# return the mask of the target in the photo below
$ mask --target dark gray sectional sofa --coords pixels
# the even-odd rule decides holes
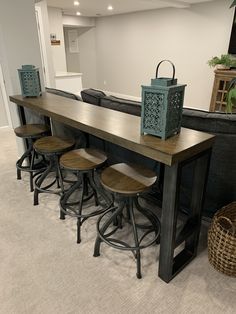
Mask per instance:
[[[79,130],[69,126],[57,121],[51,120],[51,125],[53,132],[53,134],[60,137],[73,138],[75,141],[75,148],[82,147],[86,147],[87,143],[87,139],[85,134]],[[46,88],[46,92],[52,93],[59,96],[66,97],[71,99],[80,101],[82,100],[80,96],[64,91],[52,88]]]
[[[204,208],[205,213],[209,216],[212,216],[219,208],[236,200],[236,114],[229,114],[213,112],[208,112],[197,110],[184,108],[182,119],[182,126],[209,133],[216,135],[215,141],[213,146],[208,180]],[[187,187],[191,176],[191,166],[183,172],[184,183]]]
[[[210,217],[219,209],[223,206],[231,202],[236,200],[236,114],[212,113],[195,109],[183,108],[182,125],[184,127],[215,134],[216,138],[213,148],[210,167],[204,206],[204,215]],[[106,95],[101,91],[93,89],[85,89],[81,93],[83,101],[91,104],[116,110],[139,116],[141,113],[141,103]],[[139,163],[153,169],[158,173],[160,165],[156,162],[128,150],[120,147],[113,143],[107,143],[93,136],[89,136],[89,144],[106,150],[109,155],[111,162],[116,162],[123,161]],[[182,182],[180,202],[181,209],[188,211],[189,200],[191,193],[191,182],[193,171],[193,164],[183,167],[182,176]],[[69,135],[77,137],[79,144],[85,145],[84,138],[81,132],[73,128],[69,128]],[[66,97],[79,100],[78,96],[61,91],[49,89],[47,91]],[[61,136],[61,130],[68,135],[67,126],[61,126],[55,123],[57,131]]]

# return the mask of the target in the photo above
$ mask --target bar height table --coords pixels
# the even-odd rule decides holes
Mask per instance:
[[[76,128],[110,142],[133,151],[150,158],[163,164],[164,168],[164,181],[161,224],[161,232],[159,266],[158,276],[167,283],[179,272],[196,256],[201,223],[202,207],[210,160],[211,150],[214,140],[214,135],[189,129],[182,128],[180,133],[166,140],[150,135],[140,135],[140,117],[89,104],[48,93],[44,93],[39,98],[24,98],[20,95],[10,96],[10,100],[22,108],[29,108],[43,115],[54,119],[58,121]],[[182,230],[177,236],[176,232],[179,194],[181,180],[181,167],[194,160],[195,165],[191,201],[191,215]],[[184,242],[184,248],[178,255],[174,256],[174,249]]]

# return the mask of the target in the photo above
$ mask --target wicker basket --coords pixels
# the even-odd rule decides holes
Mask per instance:
[[[219,210],[214,217],[208,233],[208,256],[210,264],[217,270],[227,275],[236,277],[236,201]]]

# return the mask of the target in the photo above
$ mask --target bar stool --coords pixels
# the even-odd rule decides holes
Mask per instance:
[[[16,163],[17,173],[17,180],[21,180],[21,171],[28,172],[30,176],[30,190],[32,193],[33,189],[33,178],[35,174],[39,172],[44,170],[46,166],[45,162],[40,161],[36,162],[35,161],[35,151],[33,147],[33,144],[35,140],[40,138],[44,136],[50,132],[50,130],[48,126],[41,124],[27,124],[18,127],[14,129],[15,134],[19,137],[25,139],[27,142],[27,149]],[[24,161],[27,161],[27,165],[23,165]]]
[[[73,139],[64,139],[54,136],[46,136],[35,141],[34,146],[35,151],[39,154],[43,156],[50,161],[46,169],[40,175],[36,177],[34,184],[35,184],[34,195],[34,205],[38,205],[38,197],[39,193],[48,193],[59,194],[64,193],[63,179],[61,171],[59,164],[59,157],[64,153],[72,149],[75,143]],[[42,187],[43,182],[48,178],[51,172],[55,172],[55,179],[47,185]],[[56,181],[58,190],[54,189],[54,190],[50,189],[54,184]]]
[[[100,255],[100,248],[101,242],[104,242],[110,246],[119,250],[130,251],[133,253],[136,260],[137,270],[137,278],[141,278],[141,259],[140,250],[148,247],[159,241],[160,229],[160,222],[156,215],[149,209],[143,207],[139,204],[138,197],[139,195],[153,185],[157,178],[154,172],[148,169],[138,166],[133,166],[123,163],[119,163],[106,168],[101,174],[101,183],[106,189],[114,194],[118,206],[112,208],[99,217],[97,224],[97,230],[98,234],[95,242],[94,255],[96,257]],[[125,228],[122,228],[126,225],[131,227],[132,233],[133,241],[128,241],[126,232],[125,234],[125,242],[122,238]],[[138,211],[134,213],[134,207]],[[116,235],[116,237],[111,237],[112,235]],[[144,240],[148,235],[148,239]]]
[[[62,168],[73,172],[76,172],[78,180],[71,186],[71,188],[62,195],[60,201],[60,219],[65,219],[65,215],[77,218],[77,243],[81,243],[81,227],[84,221],[91,217],[102,214],[105,211],[111,206],[112,202],[102,189],[102,187],[95,183],[94,176],[98,168],[102,167],[107,160],[107,156],[102,152],[96,149],[88,148],[81,148],[63,154],[60,159],[60,164]],[[91,198],[94,197],[95,202],[95,206],[101,205],[100,209],[90,210],[86,212],[82,205]],[[74,191],[79,197],[78,201],[73,201],[73,197]],[[105,203],[103,203],[99,200],[99,196],[102,196]],[[81,193],[79,194],[79,189],[81,189]]]

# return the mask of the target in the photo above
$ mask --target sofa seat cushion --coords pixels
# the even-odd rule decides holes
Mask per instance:
[[[138,116],[141,116],[141,103],[139,102],[134,101],[116,97],[114,96],[106,96],[101,99],[101,106],[107,108],[126,113]]]
[[[81,91],[81,95],[82,99],[84,102],[99,106],[100,106],[100,102],[101,98],[102,98],[107,95],[103,92],[102,91],[90,88],[91,89],[86,89]]]

